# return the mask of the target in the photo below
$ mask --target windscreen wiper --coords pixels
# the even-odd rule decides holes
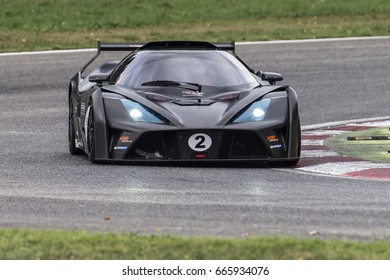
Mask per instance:
[[[178,87],[186,89],[200,92],[202,87],[202,86],[196,83],[182,82],[173,81],[167,80],[154,80],[156,81],[151,81],[145,82],[140,85],[145,86],[149,86],[168,87]]]

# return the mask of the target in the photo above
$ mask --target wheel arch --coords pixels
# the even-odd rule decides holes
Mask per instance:
[[[298,109],[298,100],[297,95],[294,89],[288,86],[286,90],[287,91],[289,103],[289,120],[288,143],[288,157],[291,158],[300,157],[301,143],[301,134],[300,121]],[[294,137],[294,134],[298,134],[298,137]]]
[[[105,111],[102,93],[100,88],[98,88],[91,94],[91,100],[93,108],[95,124],[95,152],[96,160],[103,159],[109,159],[108,144],[108,136],[105,115]]]

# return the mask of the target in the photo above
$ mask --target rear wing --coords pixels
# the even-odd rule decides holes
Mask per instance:
[[[140,49],[144,50],[151,49],[155,50],[158,49],[162,50],[165,49],[214,49],[221,50],[230,51],[234,53],[235,49],[235,42],[217,43],[213,43],[193,41],[164,41],[160,42],[140,43],[103,43],[98,41],[97,49],[97,53],[86,63],[80,71],[80,75],[99,57],[102,51],[127,51],[131,52]]]
[[[133,51],[139,49],[162,49],[160,50],[167,49],[216,49],[230,51],[235,51],[235,42],[217,43],[213,43],[198,41],[156,41],[158,42],[140,43],[104,43],[98,42],[98,51]]]
[[[143,46],[145,44],[141,43],[103,43],[99,41],[98,42],[97,49],[97,53],[84,65],[80,71],[80,75],[81,74],[99,57],[102,51],[133,51]]]

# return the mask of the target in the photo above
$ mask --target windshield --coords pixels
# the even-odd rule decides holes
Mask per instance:
[[[223,87],[241,86],[242,85],[248,86],[252,84],[256,86],[258,83],[246,67],[232,55],[224,51],[200,51],[143,51],[138,53],[127,66],[116,81],[117,84],[128,88],[144,88],[153,84],[150,82],[167,81],[174,81],[180,83],[189,83],[198,84],[202,86]]]

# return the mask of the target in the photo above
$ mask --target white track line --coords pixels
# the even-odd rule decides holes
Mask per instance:
[[[97,48],[92,48],[94,49],[80,49],[62,50],[58,50],[40,51],[20,52],[0,53],[0,57],[5,56],[15,56],[34,55],[38,55],[57,54],[75,53],[92,52],[96,52],[97,50]]]
[[[344,175],[348,173],[361,171],[370,169],[385,168],[390,168],[390,164],[382,163],[375,163],[363,161],[352,161],[348,162],[335,162],[316,165],[298,168],[295,169],[302,170],[308,172],[312,172],[325,174],[336,175]]]
[[[236,42],[236,45],[258,45],[275,44],[279,44],[300,43],[313,43],[330,42],[349,41],[370,40],[389,40],[390,36],[370,36],[368,37],[353,37],[331,38],[326,38],[312,39],[290,40],[282,40],[266,41],[244,42]]]
[[[330,122],[319,124],[309,125],[303,126],[301,127],[302,131],[312,130],[316,130],[325,128],[330,127],[334,127],[346,125],[353,123],[359,124],[360,123],[365,123],[374,122],[385,121],[390,119],[390,116],[385,116],[383,117],[366,118],[360,119],[346,120],[344,121]]]
[[[330,150],[302,150],[301,153],[301,158],[314,158],[331,157],[340,157],[341,155],[334,151]]]
[[[324,140],[310,139],[302,139],[301,141],[301,145],[304,146],[312,146],[310,145],[319,146],[323,146],[324,144]]]
[[[368,40],[390,40],[390,36],[372,36],[368,37],[354,37],[332,38],[311,39],[293,40],[283,40],[265,41],[243,42],[235,42],[236,46],[257,45],[282,44],[310,43],[333,42],[351,41]],[[82,49],[60,50],[38,51],[22,52],[0,53],[0,57],[3,56],[11,56],[45,54],[62,54],[67,53],[88,52],[92,52],[96,51],[96,48],[92,48],[88,49]]]

